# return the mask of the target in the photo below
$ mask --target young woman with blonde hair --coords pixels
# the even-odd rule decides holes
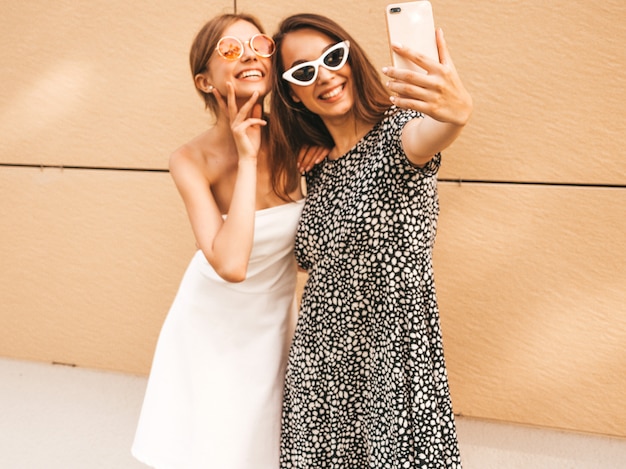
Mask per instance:
[[[188,267],[160,333],[132,451],[137,459],[157,469],[274,469],[278,467],[280,420],[286,352],[290,341],[294,316],[296,273],[293,244],[297,222],[303,205],[299,173],[286,155],[270,154],[267,138],[267,122],[261,106],[271,86],[271,57],[275,49],[273,39],[266,35],[254,16],[226,14],[212,19],[198,33],[191,48],[190,61],[195,86],[216,121],[204,132],[174,151],[170,159],[170,172],[185,204],[198,249]]]

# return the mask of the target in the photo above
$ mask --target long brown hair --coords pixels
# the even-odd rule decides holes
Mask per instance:
[[[297,14],[288,17],[282,21],[274,38],[277,50],[272,58],[273,68],[271,103],[272,123],[270,129],[272,153],[291,155],[295,168],[298,151],[305,146],[324,146],[332,149],[334,143],[330,134],[319,116],[311,112],[301,103],[295,102],[292,98],[289,83],[281,78],[285,68],[282,58],[281,49],[284,37],[291,32],[303,29],[312,29],[320,32],[337,42],[348,40],[350,44],[348,61],[351,66],[355,100],[353,111],[356,118],[373,124],[381,120],[385,112],[390,106],[389,93],[384,86],[377,71],[364,51],[357,42],[347,31],[334,21],[324,16],[315,14]]]

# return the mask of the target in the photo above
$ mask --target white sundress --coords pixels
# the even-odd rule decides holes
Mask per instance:
[[[295,294],[296,266],[293,252],[295,232],[304,201],[300,201],[256,211],[254,242],[246,280],[240,283],[228,283],[216,274],[199,250],[191,260],[159,336],[132,451],[137,459],[152,467],[161,469],[277,469],[279,464],[280,422],[285,362],[296,316]]]

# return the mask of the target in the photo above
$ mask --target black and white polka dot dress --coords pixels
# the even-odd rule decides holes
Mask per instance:
[[[401,149],[401,129],[417,113],[392,107],[384,118],[350,151],[337,160],[320,163],[307,177],[308,194],[296,237],[296,253],[299,264],[310,273],[303,293],[300,316],[290,354],[286,379],[281,446],[281,469],[461,468],[460,459],[445,366],[433,276],[432,257],[438,211],[436,175],[440,162],[439,154],[423,169],[412,167]]]

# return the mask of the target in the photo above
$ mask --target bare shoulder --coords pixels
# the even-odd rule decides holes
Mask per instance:
[[[185,143],[170,154],[169,161],[169,169],[171,173],[177,172],[185,167],[192,165],[200,159],[199,150],[189,143]]]
[[[214,138],[213,131],[209,130],[182,145],[171,153],[169,160],[169,167],[170,173],[175,180],[179,180],[180,178],[190,174],[202,175],[204,178],[211,179],[209,162],[213,158],[213,154],[215,146],[213,143]]]

